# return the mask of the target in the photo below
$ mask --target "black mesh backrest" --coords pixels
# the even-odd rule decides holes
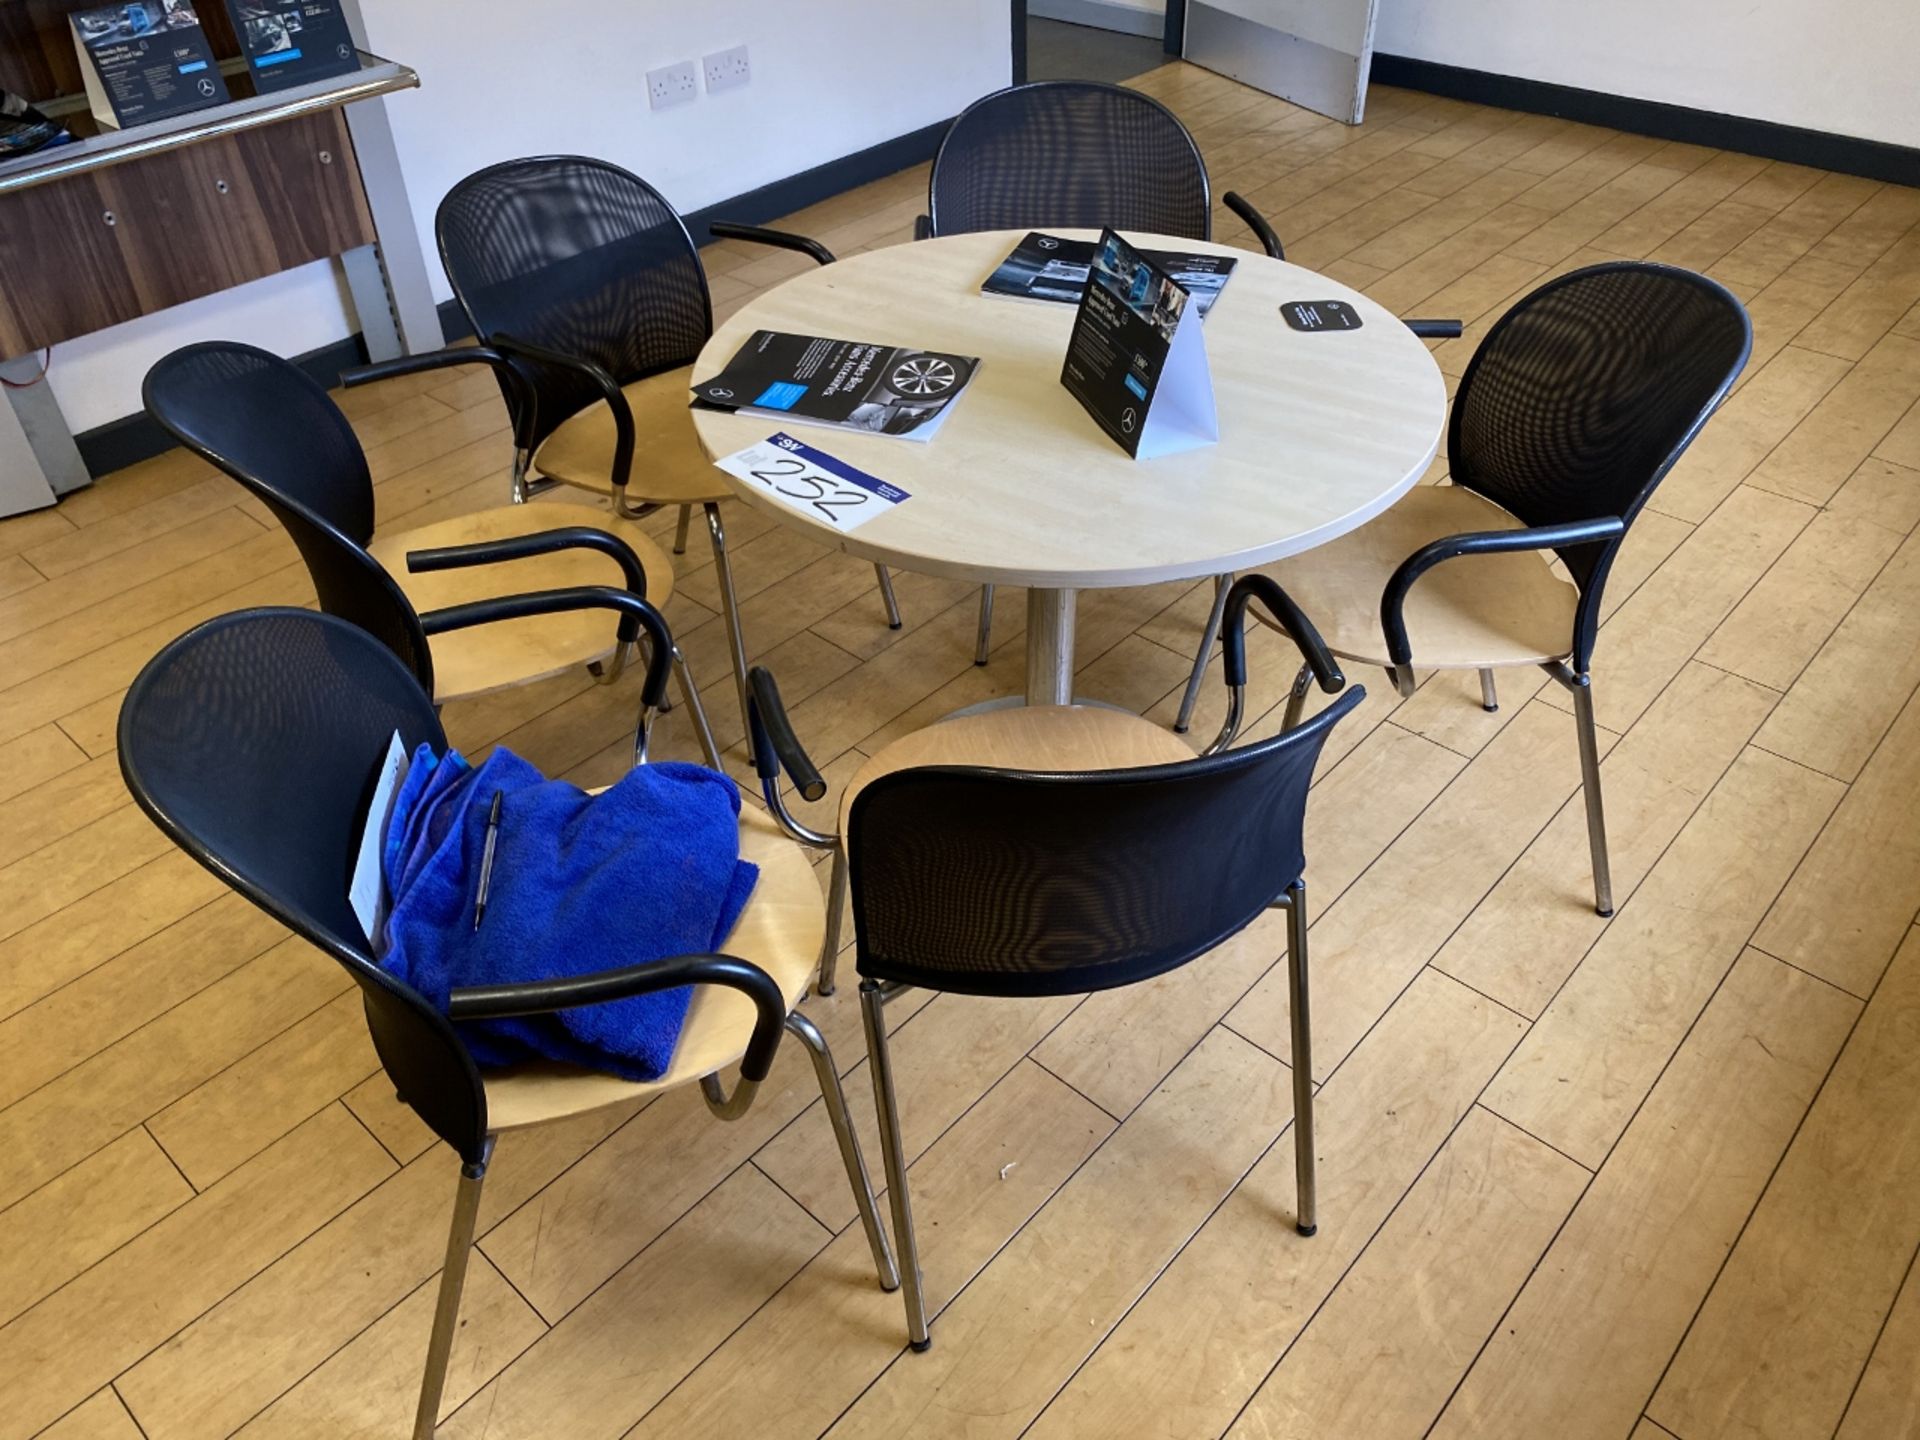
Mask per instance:
[[[178,440],[236,480],[266,504],[290,534],[307,565],[322,609],[369,630],[401,658],[430,693],[433,681],[430,651],[415,611],[389,575],[364,549],[374,529],[374,494],[365,455],[349,422],[318,383],[290,362],[255,347],[228,341],[190,345],[161,359],[149,371],[142,390],[147,410]]]
[[[503,162],[457,182],[436,212],[436,232],[445,272],[475,334],[486,339],[501,334],[594,362],[622,385],[693,361],[712,332],[712,316],[706,276],[685,225],[666,199],[639,177],[606,162],[578,156],[546,156]],[[534,445],[570,416],[598,399],[598,392],[572,372],[517,362],[535,397],[535,414],[527,424]],[[511,409],[516,397],[503,389]]]
[[[444,751],[447,742],[425,690],[379,642],[348,622],[298,609],[261,609],[215,617],[166,645],[139,673],[121,708],[117,743],[123,776],[138,804],[177,845],[259,907],[340,962],[360,987],[377,1051],[402,1096],[466,1161],[478,1160],[486,1126],[485,1101],[477,1071],[448,1022],[419,995],[377,969],[347,897],[360,831],[377,769],[396,730],[409,753],[422,742]]]
[[[978,768],[926,767],[885,775],[860,791],[851,809],[848,840],[858,970],[866,977],[965,993],[1022,996],[1078,993],[1146,980],[1200,956],[1251,922],[1303,873],[1303,815],[1314,766],[1329,732],[1365,695],[1357,685],[1312,720],[1278,737],[1213,756],[1162,766],[1082,774],[1039,774]]]
[[[1452,411],[1448,445],[1452,481],[1490,498],[1533,527],[1616,515],[1629,523],[1729,390],[1751,351],[1751,324],[1741,302],[1717,282],[1688,270],[1646,262],[1609,262],[1557,276],[1522,299],[1491,328],[1464,373]],[[1575,668],[1583,669],[1597,623],[1599,592],[1619,541],[1561,552],[1583,595]]]
[[[934,160],[930,177],[929,214],[935,236],[992,230],[1109,226],[1200,239],[1211,239],[1210,193],[1205,163],[1190,133],[1172,112],[1149,96],[1119,86],[1077,81],[1043,81],[999,91],[970,105],[953,123]]]

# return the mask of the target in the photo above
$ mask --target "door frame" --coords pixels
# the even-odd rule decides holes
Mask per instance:
[[[1028,16],[1028,0],[1011,0],[1011,48],[1012,58],[1011,85],[1026,84],[1028,72],[1027,44]],[[1184,56],[1186,0],[1167,0],[1163,33],[1163,53],[1176,58]]]

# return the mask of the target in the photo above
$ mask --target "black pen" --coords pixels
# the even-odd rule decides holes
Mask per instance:
[[[501,817],[504,792],[496,791],[492,800],[487,825],[477,891],[473,922],[473,930],[478,930],[487,904],[491,877],[495,856],[498,829]]]

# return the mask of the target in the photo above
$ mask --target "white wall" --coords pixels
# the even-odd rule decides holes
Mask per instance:
[[[455,180],[494,160],[553,151],[600,155],[645,176],[683,210],[700,208],[948,118],[981,94],[1007,84],[1012,56],[1007,0],[946,0],[930,6],[891,0],[471,0],[360,0],[372,49],[416,68],[423,86],[386,101],[437,300],[450,296],[430,235],[434,206]],[[139,380],[154,359],[189,340],[235,337],[293,356],[345,337],[357,330],[334,262],[327,260],[56,346],[51,383],[70,427],[79,432],[139,411]],[[645,70],[747,43],[754,75],[749,85],[655,113],[646,105]]]
[[[464,15],[495,6],[513,16],[506,38],[464,18],[451,25],[445,0],[361,0],[373,49],[413,65],[422,75],[422,91],[387,102],[439,299],[450,296],[432,246],[431,217],[436,202],[456,180],[495,159],[546,152],[588,153],[612,160],[647,178],[683,210],[697,209],[953,116],[970,101],[1009,82],[1011,62],[1010,6],[1003,0],[946,0],[934,5],[885,0],[543,0],[537,4],[471,4],[457,7]],[[654,113],[647,108],[644,74],[651,68],[742,44],[750,46],[751,84]]]
[[[1380,0],[1375,43],[1379,52],[1908,146],[1920,146],[1920,91],[1916,90],[1915,63],[1920,54],[1920,0]]]

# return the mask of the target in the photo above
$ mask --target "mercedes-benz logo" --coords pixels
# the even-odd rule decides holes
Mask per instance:
[[[709,389],[709,399],[725,400],[733,398],[734,392],[729,388],[722,386],[716,386]]]
[[[1038,247],[1044,250],[1049,250],[1058,249],[1060,242],[1052,237],[1041,237],[1038,241]]]
[[[942,393],[954,385],[958,377],[955,368],[947,361],[935,356],[919,356],[902,361],[890,375],[891,387],[902,395],[925,396]]]
[[[215,92],[215,88],[210,78],[202,78],[198,83],[198,89],[200,94],[204,96],[212,96]]]
[[[336,52],[339,57],[343,59],[350,58],[353,53],[352,47],[345,43],[341,43],[336,46]]]
[[[1134,431],[1136,424],[1136,413],[1133,407],[1129,407],[1124,410],[1121,419],[1121,424],[1124,432],[1130,434]]]

